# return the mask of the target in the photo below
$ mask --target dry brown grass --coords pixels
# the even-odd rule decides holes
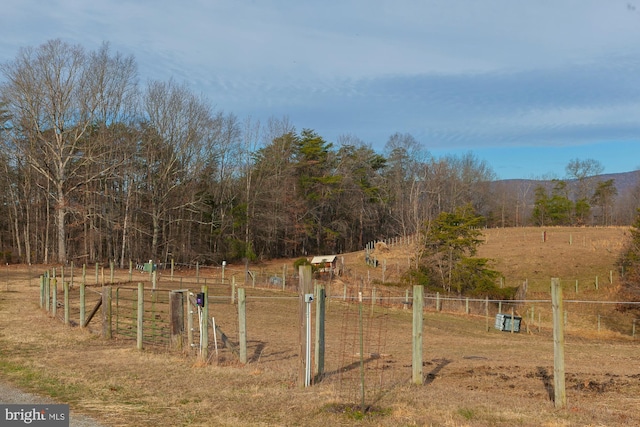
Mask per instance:
[[[492,229],[485,231],[485,243],[480,248],[478,256],[490,258],[496,261],[495,268],[505,276],[507,285],[517,286],[527,279],[529,283],[529,289],[534,292],[547,292],[551,277],[559,277],[564,283],[569,291],[578,279],[579,289],[588,290],[595,289],[596,275],[602,288],[609,282],[609,271],[613,270],[616,281],[619,276],[614,264],[628,237],[628,227],[586,228],[552,227],[543,228]],[[546,241],[543,241],[543,232],[546,232]]]
[[[4,267],[0,272],[0,379],[71,404],[72,409],[95,416],[107,425],[120,426],[362,425],[367,426],[606,426],[640,425],[640,370],[637,366],[637,342],[605,328],[598,334],[586,319],[570,313],[566,352],[568,409],[555,409],[552,401],[553,349],[551,331],[544,324],[541,332],[513,334],[486,330],[484,316],[427,312],[424,318],[424,386],[411,385],[411,311],[398,308],[364,308],[366,346],[365,355],[377,354],[366,362],[366,403],[372,411],[361,418],[358,389],[357,306],[334,299],[329,302],[327,321],[327,379],[306,390],[297,388],[297,300],[293,294],[272,290],[248,289],[247,317],[250,363],[243,366],[225,349],[207,365],[198,363],[195,357],[153,347],[138,352],[132,340],[104,340],[89,330],[66,326],[37,307],[38,293],[35,280],[27,281],[20,267]],[[494,258],[505,273],[507,284],[528,279],[534,293],[542,295],[551,276],[567,277],[567,292],[577,277],[582,282],[597,274],[607,278],[625,234],[623,229],[547,229],[548,242],[542,243],[539,229],[487,230],[488,241],[480,255]],[[234,305],[218,300],[210,307],[221,327],[235,340],[237,330]],[[364,254],[347,254],[346,261],[356,282],[381,280],[380,269],[363,268]],[[390,248],[387,255],[387,274],[397,274],[412,255],[408,248]],[[577,295],[606,296],[614,285],[603,284],[599,292],[583,290]],[[568,233],[572,233],[572,245],[568,245]],[[31,269],[34,276],[45,270]]]

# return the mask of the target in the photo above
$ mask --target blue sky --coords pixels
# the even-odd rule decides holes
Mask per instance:
[[[380,152],[393,132],[409,133],[435,156],[473,152],[493,168],[499,178],[563,178],[565,165],[572,159],[596,159],[602,162],[606,174],[640,169],[640,0],[480,0],[353,1],[225,0],[101,0],[22,0],[5,4],[0,19],[0,62],[13,61],[20,47],[39,45],[56,37],[94,50],[107,40],[115,51],[135,55],[141,80],[174,78],[206,96],[217,109],[262,121],[285,116],[299,129],[312,128],[329,141],[336,142],[341,135],[354,135]]]

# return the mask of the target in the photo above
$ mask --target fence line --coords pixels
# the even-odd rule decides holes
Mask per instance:
[[[177,285],[189,295],[196,291],[184,287],[209,286],[208,301],[212,304],[236,303],[235,299],[238,287],[233,275],[224,282],[217,282],[211,278],[175,277],[170,281],[162,280],[156,289],[144,289],[143,319],[139,321],[137,288],[126,283],[114,285],[115,291],[114,308],[109,321],[114,322],[116,336],[129,339],[137,339],[140,326],[145,330],[144,344],[153,345],[171,346],[172,322],[169,311],[169,296]],[[541,331],[541,324],[548,325],[551,300],[547,298],[507,300],[465,297],[425,293],[423,298],[424,310],[486,317],[511,310],[522,315],[528,332],[537,325],[537,330]],[[58,308],[64,308],[64,322],[71,325],[82,324],[85,318],[85,303],[97,309],[103,294],[92,286],[71,287],[68,281],[59,286],[57,279],[46,272],[40,279],[41,290],[40,305],[55,316],[59,316]],[[640,307],[640,301],[603,301],[583,299],[567,299],[563,302],[569,307],[579,305],[592,307],[590,313],[573,312],[565,309],[565,325],[570,326],[569,332],[574,332],[581,328],[591,329],[599,331],[608,330],[635,337],[637,319],[621,316],[608,316],[600,313],[597,307],[616,305]],[[371,312],[377,307],[392,307],[407,309],[413,304],[413,296],[410,290],[371,285],[355,287],[344,284],[344,290],[336,292],[335,283],[324,281],[329,291],[333,286],[334,292],[326,292],[327,303],[338,301],[353,303],[362,300],[371,307]],[[255,295],[247,294],[246,299],[249,303],[260,301],[295,301],[298,297],[291,295]],[[186,349],[200,345],[197,332],[191,339],[190,329],[183,326],[181,342],[186,342]],[[257,288],[273,292],[284,290],[279,282],[274,285],[272,280],[265,280]],[[290,288],[294,288],[295,280],[289,280]],[[194,313],[184,313],[185,320]],[[62,303],[58,293],[65,294]],[[256,288],[253,280],[250,289]],[[263,277],[274,277],[268,273]],[[82,304],[75,299],[83,299]]]
[[[317,375],[313,381],[333,381],[338,393],[354,397],[357,389],[367,383],[367,393],[374,395],[393,384],[408,380],[402,368],[412,366],[411,381],[420,384],[423,378],[421,338],[425,319],[440,328],[456,316],[477,330],[492,332],[490,325],[497,325],[500,313],[509,316],[511,328],[505,327],[502,331],[514,333],[515,315],[519,317],[518,332],[525,326],[527,334],[542,333],[548,337],[552,328],[557,325],[558,313],[552,313],[552,301],[546,298],[510,300],[485,299],[426,293],[419,285],[410,290],[372,286],[346,287],[340,292],[329,293],[319,292],[324,285],[316,284],[314,308],[320,311],[319,295],[327,295],[323,300],[326,313],[316,318],[317,336],[322,335],[322,340],[316,342],[315,361],[322,361],[315,368]],[[202,363],[229,359],[244,364],[259,361],[265,347],[269,348],[267,357],[294,360],[303,352],[289,333],[279,334],[280,330],[296,324],[295,316],[300,313],[300,296],[284,293],[280,287],[258,289],[236,286],[232,283],[202,284],[201,293],[195,288],[185,288],[182,280],[172,287],[146,288],[140,282],[137,288],[126,283],[101,287],[102,293],[88,286],[90,299],[103,309],[102,328],[103,337],[130,340],[139,348],[151,345],[198,355]],[[568,334],[590,331],[610,331],[635,339],[638,318],[601,312],[596,308],[618,304],[638,306],[639,302],[602,301],[576,299],[564,301],[564,311],[558,316]],[[80,300],[79,288],[58,287],[56,279],[45,276],[41,280],[40,305],[56,317],[60,317],[58,292],[63,292],[64,321],[67,325],[72,306],[76,315],[76,299]],[[388,315],[391,310],[407,310],[412,307],[413,333],[401,332],[407,344],[395,341],[392,351],[387,351],[387,337],[399,333],[393,317]],[[325,354],[324,320],[331,324],[326,337],[329,354]],[[411,331],[411,315],[406,315],[407,329]],[[451,327],[460,328],[460,322],[452,321]],[[217,336],[224,350],[219,353]],[[579,307],[584,309],[572,311],[566,307]],[[215,352],[210,349],[209,342],[215,345]],[[311,379],[305,371],[305,383]],[[390,369],[394,364],[401,369]],[[310,358],[303,362],[310,365]],[[496,322],[490,320],[495,314]]]

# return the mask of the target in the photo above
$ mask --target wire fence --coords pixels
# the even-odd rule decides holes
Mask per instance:
[[[239,319],[238,288],[246,290],[246,340],[248,364],[266,364],[291,383],[295,383],[300,351],[298,279],[289,275],[281,282],[269,279],[276,275],[266,272],[252,276],[263,279],[243,283],[230,277],[194,275],[154,278],[146,272],[134,271],[133,276],[126,270],[115,273],[114,282],[105,284],[113,288],[112,311],[113,337],[121,343],[129,341],[133,347],[138,337],[139,313],[137,282],[143,284],[143,345],[196,357],[201,350],[203,333],[207,335],[208,362],[223,365],[239,364],[237,348],[242,339]],[[361,280],[351,283],[341,280],[317,278],[314,282],[326,290],[326,350],[322,375],[313,378],[333,385],[336,394],[346,401],[355,401],[363,390],[369,396],[379,395],[389,388],[410,381],[412,358],[411,313],[413,306],[412,290],[391,286],[379,286]],[[551,299],[541,292],[519,300],[496,300],[435,293],[424,294],[425,327],[435,322],[441,327],[451,328],[451,334],[495,332],[494,320],[500,313],[513,314],[522,320],[518,332],[550,335],[552,331]],[[566,334],[585,335],[593,339],[635,339],[638,320],[629,308],[640,307],[640,302],[614,301],[581,298],[567,286],[568,297],[564,301]],[[48,290],[49,309],[56,307],[55,317],[73,326],[82,325],[91,311],[99,314],[87,327],[98,334],[103,329],[100,306],[105,293],[101,283],[83,284],[67,275],[67,285]],[[193,303],[184,307],[184,327],[180,332],[181,345],[177,351],[173,345],[170,295],[180,291],[191,301],[206,287],[208,292],[208,319],[202,319],[201,309]],[[34,288],[48,276],[32,271],[18,275],[1,275],[0,285],[8,289],[23,282]],[[79,301],[82,287],[86,306],[82,317]],[[312,317],[314,336],[318,334],[315,306]],[[427,361],[436,370],[441,361]],[[49,283],[54,276],[52,272],[48,274]]]

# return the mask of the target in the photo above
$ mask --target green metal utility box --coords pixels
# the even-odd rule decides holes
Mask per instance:
[[[519,332],[522,318],[518,316],[513,316],[513,317],[509,314],[497,313],[495,320],[495,329],[507,332],[511,332],[512,328],[513,323],[513,332]]]
[[[150,263],[145,263],[143,267],[143,271],[149,273],[156,271],[157,267],[157,265],[149,262]]]

